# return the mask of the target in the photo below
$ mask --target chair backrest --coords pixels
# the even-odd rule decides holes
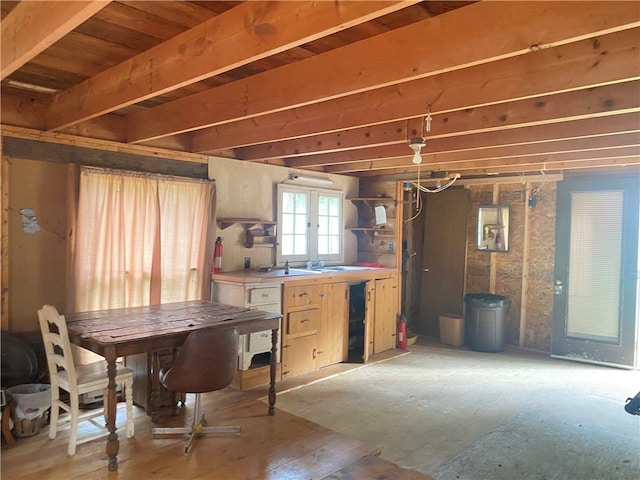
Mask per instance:
[[[203,393],[222,389],[231,384],[237,369],[238,341],[238,329],[234,327],[220,329],[202,329],[191,332],[177,354],[174,363],[161,379],[164,386],[170,390],[177,392],[192,393]]]
[[[65,317],[59,314],[56,308],[50,305],[44,305],[38,312],[39,322],[44,344],[49,370],[50,381],[53,389],[57,384],[57,372],[62,369],[67,371],[68,379],[71,389],[77,389],[76,381],[75,368]],[[52,325],[56,326],[55,330],[52,330]]]

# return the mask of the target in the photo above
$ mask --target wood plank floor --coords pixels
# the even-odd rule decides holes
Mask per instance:
[[[190,455],[182,454],[187,436],[150,436],[151,421],[141,409],[136,408],[136,435],[131,440],[120,434],[119,472],[108,472],[104,438],[79,445],[75,457],[66,456],[68,428],[60,430],[56,439],[49,441],[45,426],[37,436],[19,438],[13,448],[2,445],[1,476],[8,479],[123,479],[167,479],[190,480],[200,479],[241,480],[263,479],[286,480],[318,479],[337,480],[368,480],[372,479],[423,480],[432,478],[411,470],[406,470],[377,456],[379,452],[376,447],[338,433],[280,410],[273,416],[267,416],[267,405],[263,400],[267,388],[258,388],[245,392],[229,389],[202,395],[202,406],[210,425],[240,425],[243,431],[238,434],[215,434],[197,438]],[[280,392],[358,366],[342,364],[279,385]],[[191,419],[193,400],[189,395],[186,407],[179,409],[178,416],[163,415],[160,426],[182,426]],[[124,412],[119,412],[119,419],[124,417]]]

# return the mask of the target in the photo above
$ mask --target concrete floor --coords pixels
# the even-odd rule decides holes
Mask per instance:
[[[382,458],[432,476],[438,480],[457,479],[634,479],[640,479],[640,417],[626,413],[623,407],[626,399],[640,390],[640,372],[552,359],[547,356],[512,350],[500,353],[480,353],[461,348],[419,344],[409,347],[408,354],[376,364],[364,366],[310,385],[280,393],[277,402],[279,408],[342,433],[377,445],[382,448]]]

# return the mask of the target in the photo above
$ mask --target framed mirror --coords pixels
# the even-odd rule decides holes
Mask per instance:
[[[509,249],[509,235],[510,213],[509,206],[499,205],[490,205],[488,206],[478,206],[478,213],[477,236],[477,246],[478,250],[493,252],[507,252]]]

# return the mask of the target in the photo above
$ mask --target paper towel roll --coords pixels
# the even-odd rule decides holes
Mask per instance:
[[[386,210],[384,206],[380,205],[375,207],[375,215],[376,225],[386,224],[387,223]]]

